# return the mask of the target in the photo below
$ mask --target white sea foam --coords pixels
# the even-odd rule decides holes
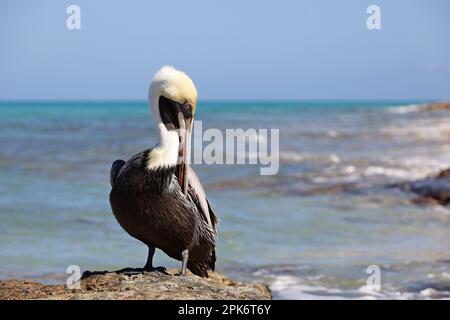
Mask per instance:
[[[438,156],[430,154],[429,156],[412,156],[400,158],[388,158],[383,161],[389,166],[401,168],[407,172],[407,176],[405,178],[412,180],[420,179],[435,174],[440,171],[447,168],[450,162],[450,158],[444,156]]]
[[[329,130],[328,132],[327,130],[327,136],[331,138],[335,138],[339,136],[339,133],[333,130]]]
[[[434,298],[439,297],[440,293],[440,292],[435,289],[431,288],[427,288],[425,289],[420,291],[420,295],[421,295],[427,298]]]
[[[334,176],[330,177],[326,176],[317,176],[312,178],[311,180],[313,183],[320,184],[328,183],[331,184],[350,183],[359,181],[361,178],[361,176],[357,174],[349,174],[351,175],[338,176]]]
[[[341,161],[340,157],[334,154],[333,154],[329,156],[329,160],[333,163],[337,164],[341,162]]]
[[[280,161],[290,163],[301,163],[305,161],[307,159],[311,157],[312,156],[303,153],[292,151],[280,151]]]
[[[365,169],[363,174],[366,176],[375,176],[380,175],[388,177],[399,178],[401,179],[410,177],[410,172],[407,170],[395,168],[391,168],[379,166],[370,166]]]
[[[279,155],[280,161],[288,163],[301,163],[309,161],[328,163],[337,164],[341,163],[341,159],[338,155],[334,154],[324,155],[318,155],[310,154],[296,151],[286,150],[281,150]]]
[[[349,166],[345,166],[342,170],[342,173],[347,174],[351,174],[355,173],[356,169],[355,166],[351,165],[347,165]]]
[[[425,298],[419,294],[408,292],[402,292],[392,289],[377,291],[366,285],[353,289],[343,289],[326,287],[322,285],[309,284],[298,277],[287,275],[274,276],[274,279],[270,286],[275,299],[288,299],[311,300],[341,300],[345,299],[360,300],[388,299],[403,300],[408,299]],[[441,296],[440,292],[437,293]]]
[[[434,118],[424,118],[408,121],[408,124],[397,124],[387,126],[381,129],[381,132],[390,137],[394,137],[399,139],[414,140],[414,142],[419,142],[416,140],[429,141],[449,142],[450,134],[450,117],[443,117],[438,119]]]
[[[286,275],[277,276],[273,282],[270,287],[275,294],[277,299],[299,299],[303,300],[322,299],[344,299],[343,291],[338,289],[332,289],[320,286],[312,286],[301,282],[297,277]]]
[[[270,286],[275,299],[324,300],[341,300],[345,299],[356,300],[373,300],[377,299],[386,300],[399,300],[422,299],[449,299],[450,292],[438,290],[434,288],[427,288],[417,292],[408,292],[398,290],[388,285],[384,285],[380,291],[378,291],[371,287],[366,285],[352,289],[342,289],[334,287],[327,287],[323,285],[317,284],[317,281],[312,281],[314,277],[306,277],[302,278],[289,275],[275,275]],[[322,278],[315,276],[316,280]],[[309,283],[311,280],[314,284]]]
[[[398,106],[389,108],[388,111],[389,113],[398,114],[403,114],[420,111],[423,110],[423,105],[411,104],[412,105]]]

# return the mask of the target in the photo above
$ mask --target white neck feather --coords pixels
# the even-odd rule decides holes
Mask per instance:
[[[178,162],[179,142],[179,137],[177,132],[168,130],[162,122],[158,124],[160,135],[160,140],[158,144],[149,154],[147,161],[147,168],[150,170],[165,167],[175,166]]]

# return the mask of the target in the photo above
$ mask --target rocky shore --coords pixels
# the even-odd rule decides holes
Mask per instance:
[[[271,292],[265,284],[246,284],[232,280],[218,273],[210,273],[210,278],[203,278],[190,274],[185,277],[177,276],[175,270],[169,270],[167,274],[159,272],[131,273],[106,272],[86,272],[80,281],[79,289],[68,289],[65,284],[57,285],[45,285],[36,282],[21,280],[10,280],[0,281],[0,300],[45,299],[57,300],[77,299],[82,300],[86,299],[113,300],[163,300],[184,299],[188,300],[217,299],[224,299],[267,300],[271,299]]]

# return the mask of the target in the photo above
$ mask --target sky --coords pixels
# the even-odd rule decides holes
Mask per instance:
[[[0,100],[145,100],[152,75],[164,64],[172,65],[188,73],[196,84],[200,99],[255,99],[259,100],[334,99],[450,99],[450,0],[370,0],[244,1],[232,0],[222,1],[200,0],[185,1],[41,0],[1,0],[0,5]],[[81,30],[69,30],[66,26],[67,6],[77,4],[81,10]],[[381,30],[369,30],[366,25],[367,16],[366,9],[373,3],[381,8]]]

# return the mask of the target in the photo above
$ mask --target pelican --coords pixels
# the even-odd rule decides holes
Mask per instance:
[[[193,82],[186,73],[169,66],[164,66],[154,76],[149,89],[149,105],[159,132],[159,142],[154,148],[145,150],[132,156],[128,161],[118,160],[113,162],[110,174],[110,181],[112,188],[110,195],[110,204],[115,217],[125,231],[148,246],[148,257],[143,271],[166,271],[163,267],[154,268],[153,259],[156,247],[171,257],[182,262],[180,275],[186,275],[186,269],[201,277],[208,277],[208,270],[214,270],[216,258],[215,247],[217,232],[217,218],[213,211],[197,176],[190,166],[191,132],[197,101],[197,91]]]

